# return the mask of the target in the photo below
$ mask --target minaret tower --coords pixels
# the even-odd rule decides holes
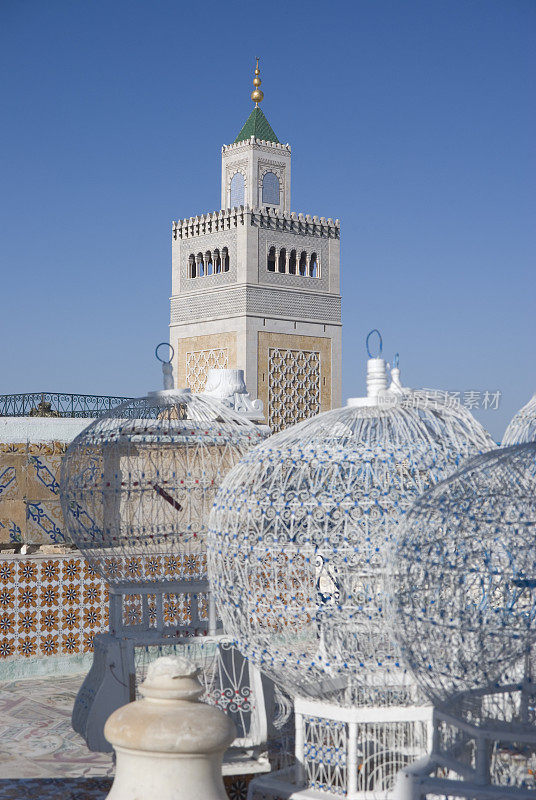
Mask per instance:
[[[249,394],[264,400],[265,414],[274,431],[341,404],[341,302],[339,277],[340,221],[290,212],[291,145],[280,143],[259,105],[263,98],[258,58],[251,98],[256,105],[232,144],[222,146],[221,210],[173,222],[170,342],[175,350],[176,385],[202,391],[209,367],[243,368]]]

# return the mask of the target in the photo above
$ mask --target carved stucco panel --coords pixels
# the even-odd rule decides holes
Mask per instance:
[[[263,401],[269,424],[274,432],[314,415],[331,407],[331,339],[327,338],[266,332],[258,332],[258,395]]]
[[[222,333],[187,337],[176,340],[177,362],[177,385],[187,387],[196,393],[204,390],[209,368],[236,368],[236,332],[222,332]]]
[[[224,318],[230,316],[250,314],[316,321],[337,324],[341,322],[341,300],[339,296],[325,294],[289,292],[266,287],[249,287],[239,286],[225,291],[211,292],[209,305],[206,293],[184,297],[173,297],[171,303],[171,324],[202,322],[209,318]]]

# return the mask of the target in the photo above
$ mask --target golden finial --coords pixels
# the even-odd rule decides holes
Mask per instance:
[[[251,99],[255,102],[255,106],[258,107],[258,105],[263,99],[264,95],[261,89],[259,88],[261,84],[259,65],[259,57],[257,57],[256,60],[255,76],[253,82],[255,88],[251,94]]]

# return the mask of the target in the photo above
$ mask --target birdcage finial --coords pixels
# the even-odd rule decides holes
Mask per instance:
[[[174,355],[174,348],[170,343],[162,342],[155,347],[155,357],[162,363],[162,367],[164,390],[174,390],[174,381],[172,369],[172,362]],[[169,357],[167,361],[162,358],[159,352],[161,347],[165,347],[169,348]]]

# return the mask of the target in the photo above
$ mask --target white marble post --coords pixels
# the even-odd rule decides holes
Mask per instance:
[[[168,656],[157,659],[150,664],[145,682],[139,687],[143,699],[128,704],[115,711],[106,722],[104,733],[116,750],[116,775],[107,800],[227,800],[221,773],[223,753],[236,736],[235,726],[223,711],[198,701],[203,689],[197,678],[198,670],[193,663],[181,657]]]

